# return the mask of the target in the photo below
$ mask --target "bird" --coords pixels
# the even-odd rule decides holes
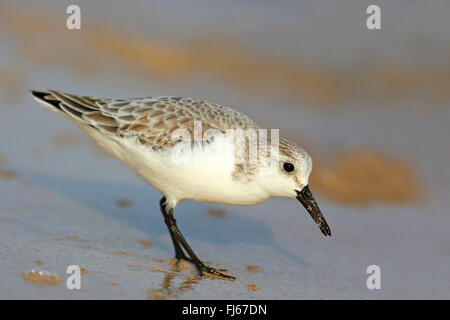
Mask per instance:
[[[266,152],[275,156],[265,158],[251,147],[250,138],[268,144],[272,137],[250,134],[238,143],[225,134],[232,132],[256,132],[262,129],[252,119],[232,108],[193,98],[170,96],[152,96],[141,98],[113,99],[78,95],[48,89],[44,91],[30,90],[33,98],[42,106],[68,118],[93,139],[102,150],[116,157],[145,181],[163,194],[159,205],[174,248],[176,261],[186,260],[192,263],[200,275],[211,275],[226,279],[236,279],[224,270],[207,265],[197,256],[179,229],[174,214],[175,207],[184,200],[234,205],[251,205],[263,202],[273,197],[290,197],[300,201],[325,236],[331,236],[331,231],[309,187],[308,181],[312,168],[312,159],[303,148],[285,138],[273,139],[274,143]],[[195,133],[199,126],[204,134]],[[243,158],[235,155],[243,152]]]

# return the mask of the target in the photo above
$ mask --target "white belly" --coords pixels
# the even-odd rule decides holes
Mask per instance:
[[[222,149],[223,154],[212,150],[208,145],[201,151],[202,161],[186,161],[179,163],[180,159],[173,159],[173,152],[156,152],[147,147],[137,144],[133,139],[107,138],[96,130],[85,127],[84,129],[99,145],[105,151],[115,156],[130,168],[134,170],[137,174],[167,197],[173,206],[184,200],[189,200],[236,205],[250,205],[266,201],[270,196],[255,180],[250,182],[233,179],[232,174],[235,168],[233,162],[223,159],[230,159],[231,148]],[[220,140],[214,143],[222,143]]]

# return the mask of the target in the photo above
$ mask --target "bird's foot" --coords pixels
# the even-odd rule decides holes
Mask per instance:
[[[191,258],[187,257],[184,253],[179,253],[181,254],[176,254],[174,264],[176,267],[180,267],[180,262],[182,266],[183,261],[187,261],[195,265],[198,271],[200,276],[206,275],[215,277],[222,278],[229,280],[235,280],[235,277],[222,273],[227,271],[227,269],[214,268],[209,266],[207,266],[202,262],[200,260],[200,264],[196,264]]]
[[[196,266],[198,271],[201,276],[206,275],[221,278],[228,280],[234,280],[236,279],[235,277],[222,273],[228,271],[225,269],[218,269],[208,266],[207,266],[202,263],[202,264]]]

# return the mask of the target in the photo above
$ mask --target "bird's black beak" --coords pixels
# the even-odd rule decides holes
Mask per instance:
[[[331,231],[322,213],[313,196],[310,191],[309,187],[305,186],[301,191],[295,190],[297,194],[297,198],[303,205],[309,213],[320,229],[322,233],[326,236],[331,236]]]

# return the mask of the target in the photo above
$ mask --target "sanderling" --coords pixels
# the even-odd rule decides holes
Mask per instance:
[[[87,96],[80,96],[52,90],[48,92],[32,91],[32,95],[41,105],[70,119],[84,131],[106,152],[115,156],[147,182],[163,194],[159,205],[171,237],[175,251],[175,258],[188,260],[194,264],[200,274],[206,273],[227,278],[234,278],[218,269],[205,265],[196,255],[180,231],[173,214],[175,206],[183,200],[189,200],[236,205],[250,205],[259,203],[275,196],[296,198],[302,203],[325,236],[331,235],[330,229],[308,187],[308,180],[312,167],[312,159],[301,147],[281,137],[275,145],[277,150],[271,148],[268,152],[275,156],[275,170],[263,171],[269,165],[267,161],[262,161],[263,157],[257,156],[255,161],[250,161],[248,154],[244,156],[244,161],[237,161],[237,157],[231,157],[232,161],[220,161],[232,151],[249,150],[249,139],[245,139],[242,145],[236,145],[235,140],[225,139],[219,134],[233,130],[262,130],[255,122],[246,116],[230,108],[189,98],[177,97],[155,97],[120,99],[109,99]],[[184,148],[184,152],[195,150],[194,154],[209,155],[209,162],[179,162],[173,157],[174,151],[181,143],[179,130],[190,135],[195,134],[196,122],[213,134],[198,136]],[[217,144],[225,146],[225,153],[211,152]],[[268,141],[267,137],[257,136],[259,140]]]

